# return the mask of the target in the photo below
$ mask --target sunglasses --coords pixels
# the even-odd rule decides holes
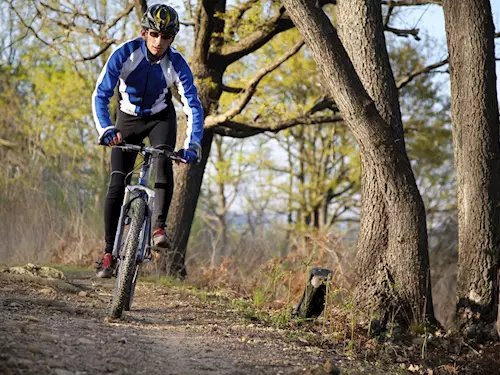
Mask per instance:
[[[166,40],[173,39],[175,35],[176,34],[164,34],[157,31],[151,30],[148,31],[149,36],[155,39],[159,37],[161,35],[162,40]]]

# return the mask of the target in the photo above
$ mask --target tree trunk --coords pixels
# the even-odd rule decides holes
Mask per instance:
[[[161,267],[168,274],[184,278],[186,277],[185,261],[187,245],[205,170],[213,139],[213,132],[205,129],[202,144],[202,159],[200,164],[180,166],[174,169],[174,176],[175,186],[172,201],[167,220],[167,230],[172,242],[171,254],[165,259],[161,260]],[[211,1],[200,0],[197,9],[197,22],[195,28],[195,48],[191,68],[194,76],[197,80],[198,94],[205,116],[216,111],[218,102],[222,92],[222,76],[226,66],[214,62],[209,59],[210,44],[215,53],[220,46],[217,38],[211,38],[212,33],[222,33],[224,29],[224,23],[222,19],[214,17],[215,12],[225,13],[225,0]],[[183,136],[185,132],[179,125],[178,134]]]
[[[498,292],[497,277],[499,262],[500,220],[500,156],[498,106],[497,100],[494,47],[494,28],[489,0],[474,0],[463,2],[444,0],[443,5],[449,55],[454,153],[457,184],[459,255],[457,282],[457,322],[462,330],[470,328],[476,323],[493,323],[497,317],[498,303]]]
[[[325,87],[338,105],[342,114],[360,146],[365,161],[370,160],[378,188],[381,193],[385,203],[389,228],[385,264],[380,264],[380,274],[376,284],[385,285],[380,298],[382,302],[377,305],[384,316],[393,312],[402,324],[409,324],[415,321],[423,323],[426,316],[433,324],[435,320],[426,298],[430,283],[428,266],[427,237],[424,206],[399,132],[389,122],[384,120],[370,97],[365,90],[346,51],[340,41],[336,31],[323,11],[316,3],[305,0],[284,0],[282,1],[311,51],[312,55],[324,77]],[[366,34],[367,38],[384,38],[379,34]]]
[[[341,0],[337,2],[336,11],[339,36],[368,94],[373,100],[378,111],[384,120],[390,124],[397,137],[399,147],[405,152],[404,138],[398,94],[387,51],[385,41],[380,2],[365,0]],[[379,188],[375,171],[376,167],[364,148],[361,148],[361,163],[362,171],[361,178],[362,200],[360,228],[358,236],[356,268],[358,277],[356,296],[358,305],[368,311],[380,311],[385,299],[380,297],[388,295],[388,286],[384,273],[389,266],[386,261],[390,258],[397,259],[387,255],[388,248],[390,219],[387,212],[383,191]],[[429,315],[434,315],[429,280],[427,292]],[[422,259],[424,271],[428,272],[429,264],[427,251],[423,252]]]

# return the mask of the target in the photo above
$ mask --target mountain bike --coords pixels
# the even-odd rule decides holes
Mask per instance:
[[[150,179],[153,159],[160,156],[167,157],[174,161],[185,163],[186,161],[181,158],[173,151],[142,145],[123,144],[112,146],[130,152],[136,152],[143,157],[142,163],[125,177],[128,181],[129,175],[140,168],[137,184],[133,185],[129,184],[126,185],[124,198],[120,213],[116,235],[113,248],[113,258],[118,261],[115,269],[116,281],[110,313],[111,318],[120,318],[124,310],[128,312],[131,308],[140,265],[152,261],[151,232],[151,219],[155,196],[154,190],[148,186]]]

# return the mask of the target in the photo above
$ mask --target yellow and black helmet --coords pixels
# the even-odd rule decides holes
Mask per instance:
[[[179,19],[178,14],[175,9],[167,5],[161,4],[157,4],[150,6],[144,14],[141,25],[144,29],[150,29],[158,31],[164,33],[172,34],[174,37],[179,31]]]

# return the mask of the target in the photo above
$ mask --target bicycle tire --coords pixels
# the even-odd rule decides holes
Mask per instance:
[[[130,222],[124,252],[124,256],[120,263],[110,314],[111,318],[120,318],[125,307],[129,307],[131,301],[130,296],[132,286],[136,267],[137,248],[139,245],[140,235],[145,217],[146,211],[146,202],[140,198],[136,198],[131,202],[129,210]]]
[[[136,264],[130,289],[130,292],[128,293],[128,297],[125,302],[124,310],[126,311],[130,311],[133,301],[136,283],[137,281],[139,268],[139,264]]]

